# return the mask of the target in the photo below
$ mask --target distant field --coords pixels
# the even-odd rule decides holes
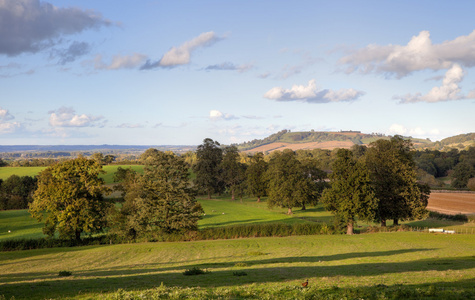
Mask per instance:
[[[0,179],[6,179],[12,175],[25,176],[34,176],[38,175],[38,174],[47,167],[0,167]],[[107,173],[100,176],[105,180],[106,184],[110,184],[113,183],[113,178],[114,174],[117,170],[118,167],[126,168],[130,167],[139,173],[143,172],[143,165],[108,165],[103,167],[103,170]]]
[[[432,192],[429,199],[428,209],[434,211],[447,214],[475,214],[475,193],[446,193]]]
[[[277,150],[281,151],[285,149],[290,149],[295,151],[298,150],[324,149],[332,150],[336,148],[350,148],[355,144],[350,141],[330,141],[326,142],[319,142],[297,143],[290,143],[278,142],[260,146],[244,152],[271,152]]]

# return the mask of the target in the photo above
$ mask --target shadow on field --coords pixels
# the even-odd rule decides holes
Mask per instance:
[[[17,299],[33,298],[68,297],[89,292],[113,292],[119,289],[129,290],[154,288],[162,283],[166,286],[193,287],[213,287],[236,286],[253,283],[272,283],[281,282],[285,284],[290,281],[310,279],[313,287],[318,287],[320,280],[332,280],[336,285],[341,276],[351,276],[358,277],[383,275],[393,273],[416,272],[427,272],[434,271],[439,272],[465,270],[475,268],[475,258],[471,256],[444,259],[434,258],[400,262],[370,262],[358,263],[358,258],[384,256],[401,254],[420,251],[428,251],[432,249],[408,249],[402,250],[361,253],[354,253],[309,257],[297,257],[239,261],[216,263],[187,264],[173,267],[160,267],[156,264],[148,265],[131,265],[118,268],[99,269],[83,271],[70,270],[74,276],[66,277],[58,277],[56,273],[21,273],[2,275],[0,282],[0,295],[4,295],[8,299],[13,296]],[[195,267],[209,270],[209,274],[194,276],[183,276],[183,271]],[[354,259],[356,261],[343,265],[324,265],[327,261]],[[232,273],[238,270],[247,273],[247,276],[235,277]],[[438,276],[433,273],[427,277]],[[283,263],[287,265],[272,265]],[[408,284],[412,278],[407,278]],[[454,287],[454,282],[448,284]],[[467,280],[461,283],[468,284]],[[235,267],[238,262],[240,267]],[[444,272],[439,276],[445,276]]]

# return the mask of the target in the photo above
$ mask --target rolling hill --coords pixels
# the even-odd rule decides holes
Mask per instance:
[[[327,149],[331,150],[337,148],[350,148],[354,145],[367,145],[379,139],[388,139],[392,137],[377,133],[368,134],[357,131],[321,132],[316,131],[302,132],[292,132],[289,130],[282,130],[263,139],[257,140],[257,139],[237,145],[239,151],[252,152],[271,152],[276,150],[293,149],[291,150],[307,149]],[[422,149],[426,148],[431,149],[445,150],[451,148],[463,149],[469,146],[475,146],[475,133],[469,133],[447,138],[436,142],[432,142],[428,139],[419,139],[410,137],[406,137],[412,140],[416,148]]]

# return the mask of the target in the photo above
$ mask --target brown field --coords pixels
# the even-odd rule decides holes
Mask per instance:
[[[350,141],[329,141],[327,142],[318,142],[300,143],[294,144],[278,142],[279,143],[273,143],[257,147],[251,150],[244,152],[253,152],[251,153],[260,152],[271,152],[277,150],[281,151],[285,149],[298,150],[324,149],[332,150],[336,148],[350,148],[355,144]]]
[[[429,210],[447,214],[475,214],[475,193],[446,193],[432,192],[430,196],[429,201],[427,208]]]

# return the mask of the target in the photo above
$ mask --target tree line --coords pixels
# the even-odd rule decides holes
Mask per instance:
[[[343,149],[332,151],[276,151],[268,155],[257,153],[247,156],[239,152],[235,146],[222,146],[216,141],[206,138],[193,154],[178,155],[149,148],[139,158],[144,167],[144,174],[138,174],[130,168],[119,168],[115,176],[116,190],[121,192],[124,200],[120,206],[103,197],[111,192],[100,178],[104,156],[91,159],[81,157],[56,164],[47,168],[38,175],[32,202],[29,206],[30,213],[40,221],[45,222],[44,233],[53,237],[57,232],[61,238],[80,239],[82,234],[93,234],[107,229],[111,233],[131,239],[146,236],[155,236],[165,233],[180,233],[196,229],[204,210],[196,200],[197,194],[204,194],[210,198],[216,194],[229,193],[233,200],[247,194],[255,196],[259,202],[264,196],[268,205],[285,208],[289,214],[296,208],[305,209],[320,202],[335,215],[335,220],[347,228],[347,233],[352,233],[356,220],[376,221],[385,227],[387,219],[398,225],[398,221],[422,218],[428,213],[425,209],[430,191],[429,187],[417,181],[417,168],[412,143],[397,135],[389,140],[378,140],[367,147],[355,145],[351,150]],[[331,169],[330,173],[326,168],[329,163]]]

